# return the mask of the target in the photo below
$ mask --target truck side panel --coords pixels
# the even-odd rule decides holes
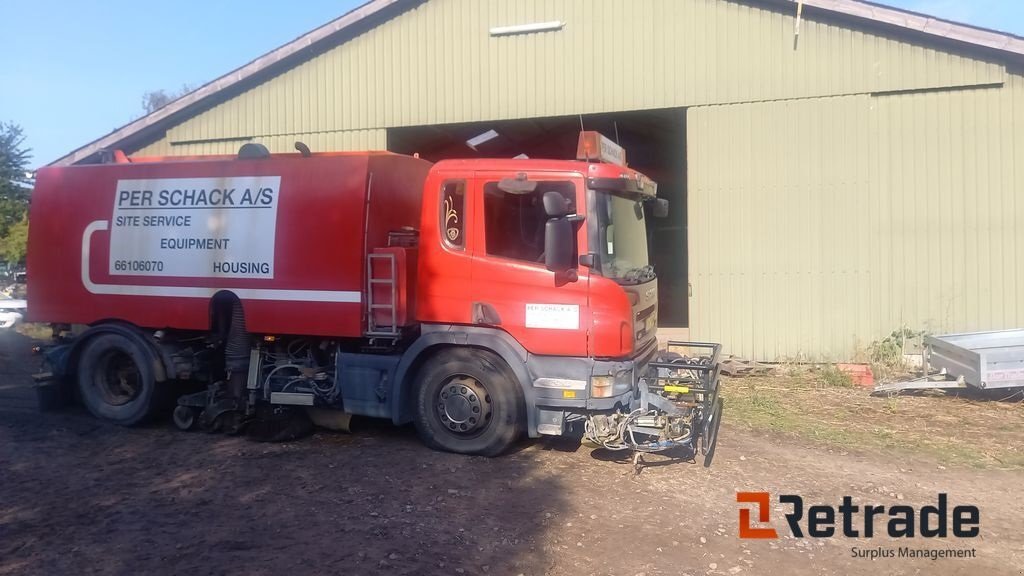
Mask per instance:
[[[235,292],[244,304],[248,331],[259,333],[354,337],[362,335],[365,268],[366,193],[371,155],[274,156],[256,160],[225,159],[49,168],[40,170],[33,200],[28,267],[33,279],[30,311],[32,321],[87,324],[115,318],[145,327],[206,330],[209,326],[209,298],[221,289]],[[243,190],[236,190],[230,203],[185,206],[161,205],[163,186],[187,188],[188,182],[211,183],[230,189],[240,182],[276,182],[279,177],[279,189],[267,185],[267,196],[276,195],[276,219],[255,210],[228,210],[242,201]],[[246,252],[246,246],[272,246],[259,255],[273,263],[265,269],[241,269],[227,278],[213,268]],[[138,260],[149,267],[178,264],[190,271],[185,275],[168,275],[148,270],[115,271],[114,264],[136,266],[135,259],[111,261],[111,254],[139,254]],[[383,227],[418,224],[420,206],[397,201]],[[423,161],[392,155],[380,155],[380,171],[393,164],[396,172],[410,174],[402,165],[415,164],[412,174],[426,171]],[[189,215],[188,225],[168,225],[155,217]],[[110,245],[117,236],[142,239],[139,246]],[[382,185],[375,200],[386,203],[391,192]],[[422,180],[406,183],[412,189],[422,188]],[[148,204],[142,192],[151,187]],[[274,234],[271,244],[263,235]]]

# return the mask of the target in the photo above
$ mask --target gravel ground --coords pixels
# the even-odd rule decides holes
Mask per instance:
[[[34,370],[29,340],[10,331],[0,334],[0,574],[691,574],[1024,574],[1023,503],[1015,494],[1024,474],[958,467],[911,454],[847,452],[730,426],[727,414],[714,467],[651,458],[638,477],[630,464],[599,450],[566,443],[524,441],[514,453],[498,459],[454,456],[424,449],[410,429],[367,423],[353,435],[322,433],[295,443],[259,444],[242,438],[178,432],[167,422],[129,430],[104,424],[77,410],[41,414],[36,410],[28,375]],[[801,494],[807,503],[837,503],[845,494],[864,504],[934,504],[937,492],[947,492],[952,503],[973,503],[981,508],[981,537],[970,541],[810,539],[739,540],[735,494],[739,489]],[[976,548],[975,559],[853,559],[851,548],[871,549],[901,545],[919,548]],[[784,527],[776,513],[775,528]]]

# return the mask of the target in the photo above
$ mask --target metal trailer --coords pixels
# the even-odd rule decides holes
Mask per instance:
[[[912,381],[880,384],[874,388],[873,395],[889,395],[907,391],[964,389],[970,387],[987,390],[996,389],[1024,388],[1024,329],[931,336],[925,336],[922,363],[924,376]]]
[[[937,370],[944,370],[950,377],[961,379],[969,385],[983,389],[999,389],[1024,387],[1024,329],[932,336],[924,337],[924,366]]]

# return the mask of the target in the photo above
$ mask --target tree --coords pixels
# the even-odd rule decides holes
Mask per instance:
[[[28,232],[28,216],[26,211],[21,220],[10,227],[6,236],[0,239],[0,258],[11,264],[22,263],[25,258],[27,250]]]
[[[28,167],[31,150],[25,147],[25,137],[21,127],[12,123],[0,123],[0,256],[11,263],[17,263],[24,259],[25,246],[27,239],[27,214],[32,182]],[[18,256],[12,259],[5,256],[7,254]],[[17,228],[16,234],[11,233]]]
[[[142,106],[147,115],[165,106],[169,103],[193,91],[193,87],[187,84],[183,84],[178,92],[173,91],[169,92],[163,89],[156,90],[145,92],[142,97]]]

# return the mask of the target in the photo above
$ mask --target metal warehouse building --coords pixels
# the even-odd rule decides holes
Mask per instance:
[[[316,151],[384,149],[435,159],[474,156],[572,157],[580,124],[620,139],[632,165],[656,179],[672,206],[669,218],[654,222],[650,244],[660,279],[662,327],[688,329],[690,338],[722,341],[729,353],[766,360],[790,357],[841,359],[901,326],[940,332],[1024,326],[1024,199],[1024,39],[854,0],[655,0],[375,0],[59,160],[56,164],[97,162],[105,149],[118,148],[136,156],[233,153],[245,142],[260,142],[274,151],[289,151],[298,139]]]

